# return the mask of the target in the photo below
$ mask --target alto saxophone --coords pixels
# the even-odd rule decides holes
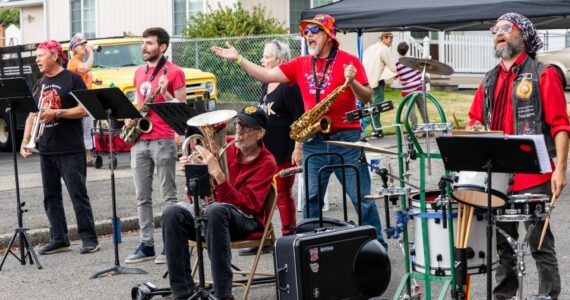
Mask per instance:
[[[120,138],[127,144],[134,144],[139,137],[144,133],[148,133],[153,129],[153,125],[150,119],[143,117],[135,120],[135,125],[131,126],[124,125],[121,130]],[[138,110],[139,112],[144,113],[148,113],[149,109],[148,104],[153,104],[160,91],[160,87],[159,87],[153,91]],[[167,68],[168,67],[164,66],[163,71],[163,76],[165,76],[167,72]]]
[[[331,119],[325,115],[338,96],[345,90],[348,85],[348,78],[344,83],[344,84],[338,87],[314,107],[310,110],[306,112],[296,121],[291,126],[290,137],[298,143],[303,143],[315,134],[319,132],[326,133],[330,132],[331,123]]]

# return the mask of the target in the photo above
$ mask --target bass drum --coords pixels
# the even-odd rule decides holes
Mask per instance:
[[[414,234],[414,246],[412,252],[412,262],[414,270],[425,275],[425,259],[423,247],[424,243],[422,236],[421,220],[426,218],[429,242],[430,266],[430,274],[438,276],[451,276],[450,243],[448,228],[443,228],[443,223],[441,219],[441,210],[435,210],[434,205],[439,197],[439,191],[431,191],[426,193],[426,213],[421,213],[420,208],[420,195],[418,194],[411,197],[411,210],[414,216],[413,220]],[[486,222],[483,217],[484,210],[476,210],[471,229],[467,250],[467,263],[468,267],[467,274],[484,274],[486,271],[487,252],[486,254]],[[492,245],[493,271],[498,265],[498,258],[496,252],[496,244],[495,235],[493,235]],[[457,203],[453,203],[452,208],[452,216],[454,229],[457,229]]]

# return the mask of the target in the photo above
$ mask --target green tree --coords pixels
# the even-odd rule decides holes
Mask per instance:
[[[286,27],[273,17],[268,17],[264,8],[259,6],[254,7],[252,11],[245,10],[239,2],[231,7],[222,7],[219,3],[217,10],[209,9],[209,13],[199,13],[190,19],[184,32],[185,37],[192,39],[179,47],[173,45],[173,61],[181,66],[195,68],[214,73],[218,79],[219,100],[223,101],[244,102],[257,102],[261,89],[261,84],[253,79],[232,62],[223,60],[208,49],[215,45],[223,45],[226,40],[230,41],[240,52],[245,57],[257,61],[262,57],[264,45],[274,39],[276,35],[288,33]],[[292,44],[296,41],[285,41]]]
[[[209,6],[208,13],[199,13],[191,17],[183,34],[189,38],[206,38],[236,36],[243,36],[267,34],[283,34],[287,33],[286,26],[274,18],[266,15],[265,7],[259,6],[255,6],[251,12],[244,9],[239,2],[232,6],[223,7],[218,2],[218,9],[214,10]]]
[[[0,25],[7,27],[11,24],[13,24],[19,27],[20,26],[19,24],[20,14],[18,9],[12,8],[8,9],[4,8],[0,10]]]

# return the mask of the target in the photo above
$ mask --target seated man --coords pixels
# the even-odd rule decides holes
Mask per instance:
[[[267,222],[265,213],[262,208],[270,187],[272,178],[276,171],[276,163],[272,155],[264,146],[262,141],[267,123],[267,116],[263,110],[249,105],[239,113],[236,137],[240,140],[226,150],[228,166],[228,178],[224,173],[214,155],[204,147],[196,146],[201,158],[197,159],[199,163],[207,164],[209,173],[215,184],[214,192],[216,201],[205,209],[204,235],[207,243],[216,298],[221,299],[234,299],[231,292],[232,285],[231,254],[230,241],[244,238],[252,232],[260,230]],[[162,217],[162,226],[172,297],[184,299],[193,294],[194,285],[191,275],[190,256],[188,246],[188,239],[195,239],[194,217],[188,209],[181,205],[173,205],[165,210]],[[182,158],[180,163],[186,163],[188,159]]]

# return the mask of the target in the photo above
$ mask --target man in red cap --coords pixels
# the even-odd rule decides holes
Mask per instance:
[[[563,87],[560,76],[553,67],[542,64],[535,60],[536,52],[543,46],[533,24],[525,17],[516,13],[507,13],[500,17],[495,25],[491,27],[495,45],[495,56],[500,59],[500,63],[486,74],[482,83],[477,91],[469,113],[470,120],[469,126],[480,126],[492,130],[500,130],[509,135],[540,135],[544,137],[548,154],[552,161],[553,172],[542,174],[515,174],[509,189],[513,194],[541,194],[559,196],[566,184],[566,176],[570,126]],[[528,243],[537,266],[540,293],[549,295],[553,299],[557,299],[560,292],[560,278],[555,248],[554,236],[548,227],[541,249],[537,249],[545,220],[539,220],[528,239]],[[494,290],[495,299],[511,299],[517,292],[518,286],[516,265],[517,260],[511,247],[503,234],[497,232],[497,251],[500,257],[500,263],[496,273],[497,285]],[[495,224],[514,239],[518,239],[518,222],[499,222]],[[531,222],[525,222],[526,228]]]
[[[358,58],[339,49],[334,17],[322,14],[301,22],[300,30],[307,43],[309,55],[299,57],[271,69],[266,69],[246,59],[233,47],[227,42],[225,48],[215,46],[210,49],[221,57],[233,61],[254,78],[262,82],[297,83],[302,93],[305,111],[310,110],[336,88],[348,80],[348,86],[337,98],[326,114],[332,121],[331,131],[326,134],[321,133],[317,134],[303,144],[303,160],[312,153],[335,152],[341,154],[346,164],[353,164],[359,169],[363,224],[372,225],[377,231],[377,238],[387,248],[382,236],[379,215],[374,201],[363,196],[370,194],[370,175],[365,164],[359,161],[360,151],[327,144],[326,141],[338,141],[355,142],[359,140],[362,128],[359,121],[345,122],[345,113],[356,109],[356,98],[365,104],[370,101],[372,94],[364,69]],[[318,186],[316,180],[318,170],[325,165],[340,164],[341,160],[336,157],[312,157],[309,166],[304,166],[308,176],[310,211],[304,211],[304,217],[317,217],[319,206],[317,199]],[[352,170],[346,170],[346,184],[348,193],[355,207],[357,207],[356,176]],[[322,179],[323,189],[326,190],[332,170],[323,174]],[[342,183],[342,170],[336,169],[335,174]]]
[[[83,140],[82,118],[88,115],[70,94],[71,90],[85,90],[86,86],[80,76],[63,68],[62,64],[67,60],[58,41],[50,40],[41,43],[36,50],[36,62],[40,71],[45,75],[37,81],[33,89],[34,100],[40,105],[42,101],[49,104],[41,107],[39,122],[44,125],[43,133],[37,142],[37,148],[39,152],[44,198],[44,205],[50,225],[50,242],[38,252],[43,255],[66,251],[70,251],[70,246],[62,196],[61,178],[65,182],[75,213],[79,235],[82,241],[81,254],[96,252],[99,248],[91,205],[86,188],[86,163],[85,148]],[[20,154],[25,158],[31,157],[32,153],[28,147],[30,141],[36,113],[30,113],[25,123],[24,138],[21,144]]]

